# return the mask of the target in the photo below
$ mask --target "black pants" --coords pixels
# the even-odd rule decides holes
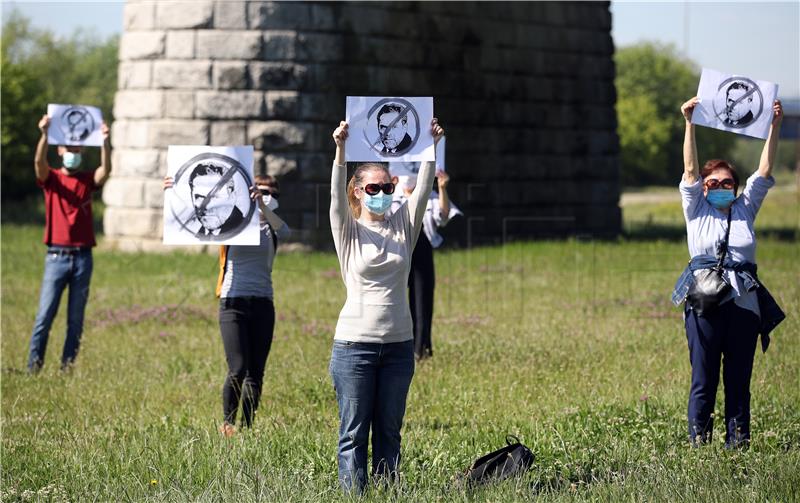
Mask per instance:
[[[266,362],[272,342],[275,318],[274,306],[272,300],[266,297],[236,297],[220,299],[219,324],[228,367],[228,373],[224,382],[222,394],[224,421],[234,425],[240,401],[242,402],[243,416],[242,423],[248,426],[252,424],[253,416],[258,407]]]
[[[734,301],[728,301],[712,312],[699,316],[692,309],[687,309],[685,321],[692,375],[688,407],[688,424],[690,440],[695,444],[711,441],[713,426],[713,413],[720,374],[721,359],[725,398],[724,410],[726,430],[726,445],[733,447],[750,440],[750,382],[759,327],[759,318],[755,313],[737,306]]]
[[[431,332],[434,298],[435,279],[433,249],[423,231],[419,237],[412,256],[411,269],[409,276],[409,301],[413,323],[414,343],[414,350],[417,359],[432,356],[432,349]]]

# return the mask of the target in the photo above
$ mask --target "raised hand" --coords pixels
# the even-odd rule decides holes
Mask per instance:
[[[42,117],[38,123],[38,127],[40,131],[43,135],[46,135],[50,124],[50,117],[45,114]]]
[[[687,122],[691,122],[692,115],[695,107],[699,102],[699,98],[696,96],[687,101],[681,105],[681,112]]]
[[[346,140],[348,136],[348,123],[344,121],[341,121],[338,127],[334,131],[332,135],[337,147],[343,147]]]
[[[172,188],[174,185],[173,177],[165,176],[163,180],[162,188],[165,190]]]
[[[439,126],[437,118],[433,118],[431,122],[431,133],[434,138],[434,145],[438,144],[439,140],[444,136],[444,129],[440,126]]]
[[[437,183],[440,190],[446,189],[449,183],[449,175],[444,171],[440,170],[436,172]]]
[[[772,125],[777,127],[781,124],[783,117],[783,110],[782,106],[781,101],[776,99],[773,105],[773,114]]]

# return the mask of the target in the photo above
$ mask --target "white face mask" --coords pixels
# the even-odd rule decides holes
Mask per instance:
[[[274,211],[279,207],[279,205],[278,200],[274,198],[270,195],[263,195],[262,200],[264,204],[269,210]]]

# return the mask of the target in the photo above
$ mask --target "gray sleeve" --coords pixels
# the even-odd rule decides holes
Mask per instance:
[[[773,177],[764,178],[756,172],[747,179],[746,184],[741,196],[745,207],[752,220],[755,220],[757,214],[770,188],[774,186],[775,182]]]

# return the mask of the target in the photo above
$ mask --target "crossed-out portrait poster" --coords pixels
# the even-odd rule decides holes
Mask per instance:
[[[777,97],[778,85],[767,81],[757,80],[751,78],[723,73],[715,70],[703,68],[697,94],[699,101],[692,115],[692,123],[698,125],[763,139],[767,138],[773,115],[772,109],[774,101]]]
[[[430,132],[430,123],[433,117],[433,97],[358,97],[348,96],[346,100],[346,120],[349,125],[349,134],[346,144],[346,161],[375,161],[379,162],[402,161],[410,162],[433,161],[435,156],[433,137]]]
[[[53,104],[47,104],[47,114],[50,119],[50,125],[48,129],[48,144],[53,145],[82,146],[103,146],[103,141],[101,129],[102,119],[102,114],[99,108],[85,105]]]
[[[214,243],[232,245],[258,245],[260,240],[256,202],[250,198],[249,189],[253,184],[253,146],[241,146],[214,147],[208,146],[169,146],[167,156],[168,170],[167,175],[173,179],[173,188],[165,190],[163,243],[169,245],[185,245]]]

